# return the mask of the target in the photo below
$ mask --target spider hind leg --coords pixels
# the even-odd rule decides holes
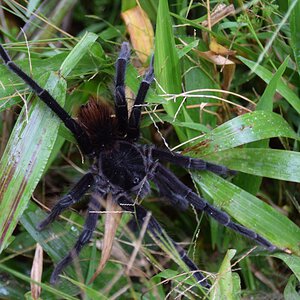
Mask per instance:
[[[99,211],[101,207],[99,199],[96,195],[92,195],[90,200],[88,209],[89,209],[88,215],[85,222],[83,230],[80,235],[72,250],[58,263],[52,273],[50,280],[50,284],[55,284],[57,281],[59,275],[60,275],[64,268],[68,266],[79,254],[83,246],[87,244],[91,238],[96,226],[98,218],[98,214],[93,211]]]
[[[152,148],[152,152],[153,158],[158,159],[169,162],[182,167],[185,168],[195,170],[207,170],[219,175],[227,176],[230,175],[236,175],[237,171],[231,170],[224,166],[208,162],[204,160],[187,156],[185,156],[175,152],[171,152],[171,151],[166,149]]]
[[[183,205],[185,208],[187,202],[195,207],[196,210],[199,210],[204,212],[211,217],[224,226],[230,228],[240,234],[248,238],[253,240],[266,248],[270,251],[273,251],[277,248],[272,243],[255,232],[243,226],[232,221],[228,214],[215,207],[196,194],[190,189],[186,186],[170,171],[159,164],[157,167],[155,176],[154,181],[160,189],[161,193],[166,197],[169,198],[169,195],[181,195],[171,201],[184,201]]]

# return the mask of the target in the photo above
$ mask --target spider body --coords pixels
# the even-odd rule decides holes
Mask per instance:
[[[140,192],[144,195],[149,192],[149,188],[144,188],[150,186],[146,178],[150,175],[150,166],[145,157],[138,147],[125,141],[120,141],[113,146],[115,146],[114,151],[106,152],[100,155],[99,164],[99,170],[108,180],[110,184],[115,186],[115,189],[119,188],[130,192],[136,193]]]
[[[150,192],[150,180],[156,185],[161,195],[177,208],[184,209],[191,205],[197,210],[205,213],[221,224],[255,241],[271,251],[276,248],[270,242],[253,231],[231,220],[228,214],[213,206],[198,195],[185,185],[170,171],[160,162],[169,162],[188,169],[197,170],[207,170],[220,175],[235,174],[225,167],[187,156],[165,149],[158,148],[153,145],[142,145],[138,143],[141,111],[148,89],[154,77],[153,60],[141,83],[131,112],[128,114],[124,83],[126,67],[130,54],[129,43],[123,43],[116,65],[115,90],[115,109],[104,103],[91,100],[80,109],[77,120],[73,119],[56,101],[52,96],[25,73],[12,61],[4,48],[0,44],[0,55],[6,66],[32,88],[37,95],[62,121],[75,137],[83,153],[94,161],[91,167],[86,173],[65,196],[61,198],[48,215],[38,226],[38,230],[43,230],[46,226],[53,222],[62,211],[80,200],[86,192],[90,190],[89,210],[83,230],[74,246],[64,259],[58,263],[53,272],[50,281],[55,283],[59,275],[80,251],[85,244],[89,241],[96,226],[98,215],[91,212],[102,209],[98,198],[106,198],[109,192],[114,200],[122,209],[136,215],[136,222],[142,227],[148,212],[134,200],[138,197],[142,198]],[[210,287],[209,283],[183,249],[170,238],[167,240],[172,244],[185,264],[191,271],[196,280],[204,287]],[[151,216],[147,225],[148,232],[158,241],[164,244],[166,234],[155,218]]]

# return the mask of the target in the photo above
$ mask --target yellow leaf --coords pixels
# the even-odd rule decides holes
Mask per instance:
[[[148,16],[139,6],[123,11],[121,15],[126,25],[127,30],[130,36],[131,43],[139,58],[142,63],[146,63],[150,54],[152,54],[153,50],[154,40],[154,33],[152,25]]]
[[[230,55],[234,55],[235,53],[235,51],[227,49],[227,48],[221,45],[212,37],[209,45],[209,49],[216,54],[222,55],[225,56]]]

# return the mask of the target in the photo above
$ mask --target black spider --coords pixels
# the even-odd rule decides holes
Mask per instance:
[[[99,198],[105,198],[108,193],[112,193],[112,199],[118,203],[123,210],[135,213],[136,219],[139,225],[143,224],[147,211],[133,200],[136,196],[145,197],[150,191],[149,180],[156,184],[162,196],[167,197],[174,206],[184,209],[191,205],[196,209],[206,213],[220,223],[249,238],[254,240],[271,251],[275,249],[274,245],[248,228],[233,222],[227,214],[207,202],[182,183],[173,173],[162,165],[160,161],[170,162],[188,169],[199,170],[208,170],[220,175],[233,174],[226,167],[189,157],[164,149],[160,149],[152,145],[142,145],[138,143],[141,111],[148,89],[154,78],[153,58],[150,67],[146,73],[140,86],[131,112],[128,116],[124,82],[126,66],[130,55],[130,48],[128,42],[123,42],[116,64],[115,93],[115,110],[106,103],[91,100],[85,105],[81,107],[77,120],[73,119],[56,101],[46,90],[42,88],[13,62],[4,48],[0,45],[0,54],[6,66],[32,88],[39,98],[47,104],[57,115],[74,135],[83,153],[93,160],[91,168],[75,185],[53,208],[45,220],[38,225],[38,229],[42,230],[56,218],[62,211],[81,199],[88,190],[94,191],[90,196],[89,207],[90,211],[100,210]],[[74,247],[64,259],[58,263],[53,272],[50,281],[54,283],[64,268],[68,265],[90,239],[96,226],[98,215],[94,213],[89,213],[86,219],[83,230]],[[192,272],[197,281],[203,286],[207,288],[211,286],[182,248],[169,238],[182,260]],[[156,240],[163,242],[163,230],[155,218],[151,216],[147,229]]]

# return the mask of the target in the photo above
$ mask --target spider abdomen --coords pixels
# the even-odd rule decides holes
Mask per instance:
[[[85,129],[90,139],[94,149],[97,149],[99,153],[102,149],[108,149],[112,148],[115,141],[118,137],[118,122],[115,116],[115,113],[112,107],[107,103],[102,101],[98,101],[94,99],[90,99],[88,103],[80,108],[78,116],[78,120]]]
[[[140,150],[133,144],[124,141],[120,141],[115,145],[113,150],[109,151],[102,152],[100,155],[99,164],[99,168],[103,174],[112,184],[117,186],[127,191],[135,192],[139,189],[141,184],[143,180],[146,176],[147,171],[144,157]]]

